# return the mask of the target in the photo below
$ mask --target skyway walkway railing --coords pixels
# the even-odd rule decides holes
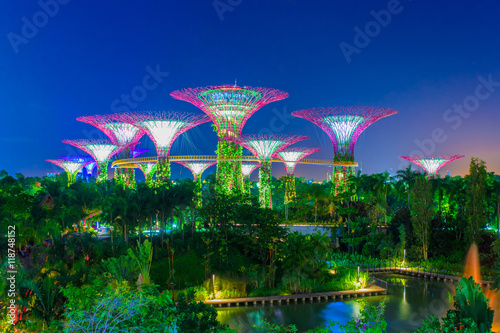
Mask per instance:
[[[260,162],[257,157],[249,155],[245,155],[237,159],[220,159],[215,155],[180,155],[176,156],[170,156],[168,161],[213,161],[222,160]],[[154,163],[158,160],[156,156],[152,156],[148,157],[141,157],[130,159],[123,159],[112,161],[112,168],[132,168],[141,163]],[[271,162],[277,162],[281,163],[288,162],[292,162],[302,164],[314,164],[318,165],[341,166],[347,166],[358,167],[358,162],[326,161],[315,159],[303,159],[297,162],[295,161],[285,161],[275,157]]]
[[[441,279],[445,281],[457,281],[462,278],[462,274],[458,274],[458,275],[443,269],[432,268],[420,265],[402,264],[399,262],[381,262],[375,263],[353,264],[335,265],[333,262],[325,261],[330,269],[334,269],[336,267],[346,267],[354,269],[358,269],[365,272],[394,272],[402,274],[411,275],[429,278]],[[485,280],[481,280],[481,285],[490,285],[492,281]]]

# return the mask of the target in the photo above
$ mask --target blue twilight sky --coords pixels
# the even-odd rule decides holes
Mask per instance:
[[[444,167],[441,173],[466,174],[471,156],[485,160],[490,171],[500,172],[500,114],[500,21],[498,15],[500,4],[496,1],[387,1],[221,0],[195,1],[92,1],[70,0],[12,1],[3,0],[0,23],[0,169],[38,176],[60,170],[44,160],[67,154],[80,154],[78,150],[62,143],[63,139],[96,138],[100,135],[92,126],[74,120],[79,116],[127,110],[170,110],[202,112],[190,104],[172,99],[168,94],[177,89],[209,85],[230,84],[270,87],[290,92],[289,98],[268,105],[252,115],[242,132],[250,135],[264,129],[281,133],[309,135],[310,139],[299,144],[324,149],[310,157],[332,159],[333,149],[327,136],[312,123],[290,116],[291,111],[310,107],[347,105],[369,105],[396,108],[400,113],[381,120],[368,128],[357,142],[355,155],[364,172],[369,173],[398,170],[408,164],[397,157],[420,152],[428,154],[465,154],[466,158]],[[172,154],[214,154],[217,139],[208,123],[185,133],[174,144]],[[296,175],[325,179],[326,167],[298,165]],[[140,89],[147,74],[157,71],[157,82],[147,81],[149,90]],[[173,178],[190,175],[186,168],[173,165]],[[284,171],[283,165],[274,165],[273,174],[279,177]],[[139,145],[144,148],[155,148],[146,136]],[[133,93],[129,107],[120,97]]]

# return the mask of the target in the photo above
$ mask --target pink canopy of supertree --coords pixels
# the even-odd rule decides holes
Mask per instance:
[[[332,141],[334,149],[334,160],[339,161],[354,161],[354,146],[360,134],[369,126],[376,121],[380,119],[398,113],[393,109],[378,107],[355,106],[345,107],[338,106],[332,107],[312,108],[293,112],[292,115],[298,117],[311,121],[325,131]]]
[[[86,169],[87,173],[88,174],[92,174],[92,172],[96,164],[95,160],[90,156],[60,156],[58,157],[67,161],[78,162],[84,163],[86,164],[82,167]]]
[[[314,148],[296,147],[292,147],[285,150],[283,150],[278,153],[279,157],[283,160],[288,175],[294,174],[294,170],[298,162],[302,159],[311,154],[322,149],[319,148]]]
[[[211,166],[215,165],[217,162],[216,160],[212,161],[205,161],[199,160],[201,161],[174,161],[177,163],[182,165],[187,168],[192,172],[195,183],[205,170]]]
[[[54,164],[60,167],[65,170],[68,174],[72,174],[77,172],[79,171],[88,164],[91,163],[91,160],[84,161],[80,161],[61,159],[47,159],[46,161]]]
[[[171,147],[176,138],[186,131],[198,125],[208,122],[210,120],[206,115],[200,114],[185,113],[169,111],[158,111],[154,112],[132,112],[116,115],[115,118],[127,122],[142,129],[148,135],[155,145],[157,152],[159,158],[163,158],[168,157]]]
[[[99,164],[107,161],[114,155],[123,149],[124,147],[114,144],[112,142],[105,140],[92,140],[81,139],[77,140],[63,140],[62,142],[72,145],[84,151],[93,157],[95,161]]]
[[[87,163],[91,163],[94,161],[92,157],[90,156],[59,156],[59,158],[67,161],[76,162]]]
[[[113,144],[124,147],[134,146],[144,134],[143,130],[129,122],[122,121],[119,114],[106,114],[104,115],[98,115],[78,117],[77,121],[85,122],[101,130],[109,139]]]
[[[243,146],[249,150],[262,161],[271,161],[280,151],[297,142],[308,138],[307,136],[301,135],[270,134],[259,134],[257,135],[246,135],[239,138],[228,138],[232,141]]]
[[[249,117],[259,109],[265,105],[272,102],[281,100],[288,97],[288,93],[276,89],[257,87],[243,87],[224,85],[222,86],[212,86],[193,88],[189,88],[175,91],[171,93],[172,97],[177,99],[186,101],[196,106],[205,112],[216,126],[219,137],[239,137],[243,127]]]
[[[434,177],[441,168],[445,165],[453,161],[464,157],[464,155],[435,155],[431,156],[400,156],[400,157],[416,164],[423,168],[429,177]]]
[[[260,165],[259,163],[243,162],[241,167],[243,175],[246,177],[249,177],[252,173],[255,170],[260,167]]]

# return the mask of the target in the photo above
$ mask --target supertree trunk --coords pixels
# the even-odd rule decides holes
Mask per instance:
[[[98,165],[97,173],[96,182],[104,182],[108,181],[108,173],[107,171],[108,161],[104,161],[106,162],[99,162],[97,163]]]
[[[263,161],[260,168],[259,173],[259,200],[262,208],[272,208],[271,191],[271,161]]]
[[[66,172],[67,176],[67,185],[68,187],[74,183],[76,182],[76,176],[78,172]]]
[[[199,176],[198,174],[196,178],[195,189],[195,200],[197,209],[202,207],[202,186],[201,173]]]
[[[159,187],[164,186],[168,188],[170,185],[170,174],[171,176],[170,167],[170,163],[169,165],[168,157],[158,157],[158,159],[156,171],[156,186]]]
[[[119,168],[115,170],[114,178],[116,183],[120,185],[124,188],[134,188],[136,187],[135,178],[135,173],[133,168]],[[126,159],[124,158],[129,158],[131,157],[131,153],[130,148],[126,148],[121,152],[119,154],[119,158]]]
[[[334,184],[334,186],[332,186],[332,194],[336,195],[343,192],[347,192],[349,183],[348,181],[350,176],[354,175],[355,174],[354,169],[354,167],[348,166],[335,166],[333,170],[333,175],[332,179]]]
[[[286,205],[296,199],[296,197],[295,176],[292,174],[290,174],[286,176],[285,181],[285,195],[284,204]]]
[[[244,190],[243,179],[243,175],[241,169],[241,160],[237,160],[242,158],[242,147],[234,142],[220,138],[218,145],[217,152],[218,159],[222,159],[217,162],[217,185],[216,183],[217,192],[227,195],[241,194]],[[233,159],[233,161],[229,160],[223,160],[226,159]]]

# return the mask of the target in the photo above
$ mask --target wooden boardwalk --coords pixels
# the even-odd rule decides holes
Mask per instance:
[[[435,269],[431,269],[423,267],[412,268],[404,267],[382,267],[368,267],[360,268],[361,271],[370,272],[389,272],[420,277],[439,280],[443,280],[445,282],[457,282],[463,277],[459,276],[447,275]],[[485,286],[490,287],[492,281],[481,280],[481,285]]]
[[[277,296],[253,297],[244,298],[224,299],[207,300],[203,302],[218,307],[235,307],[253,305],[263,305],[267,304],[271,305],[276,304],[289,304],[290,302],[297,303],[302,303],[318,301],[339,300],[362,297],[381,295],[387,294],[387,289],[374,285],[373,285],[368,288],[357,290],[356,291],[352,290],[342,291],[300,294]]]

